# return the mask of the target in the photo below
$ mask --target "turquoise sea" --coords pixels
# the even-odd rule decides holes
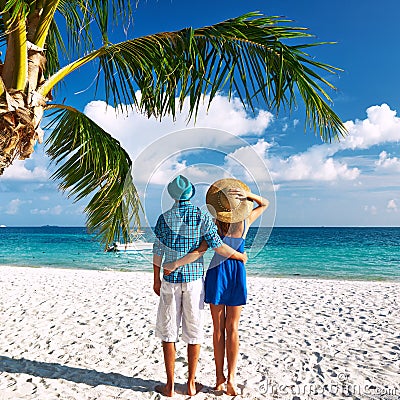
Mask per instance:
[[[338,279],[387,280],[400,280],[400,228],[339,228],[329,227],[307,228],[263,228],[251,228],[248,236],[247,247],[249,258],[247,265],[248,274],[275,277],[304,277]],[[136,253],[106,253],[94,237],[88,234],[85,228],[73,227],[10,227],[0,228],[0,265],[64,268],[135,271],[152,271],[151,252]],[[145,230],[147,239],[152,240],[151,229]],[[210,250],[206,258],[206,263],[212,255]]]

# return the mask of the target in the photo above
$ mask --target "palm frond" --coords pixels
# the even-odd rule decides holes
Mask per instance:
[[[107,45],[73,65],[69,66],[56,77],[48,81],[46,90],[64,75],[95,58],[99,60],[99,71],[96,88],[103,81],[107,101],[116,106],[120,104],[134,104],[149,116],[162,117],[167,114],[175,116],[176,108],[182,110],[185,99],[189,98],[189,118],[195,117],[201,100],[205,94],[210,94],[210,103],[218,92],[225,90],[229,96],[237,95],[245,105],[254,109],[258,101],[263,100],[269,109],[279,111],[281,107],[291,110],[296,103],[296,96],[300,96],[306,107],[306,123],[326,141],[346,134],[346,128],[330,106],[331,100],[326,90],[336,88],[320,74],[337,74],[338,68],[316,61],[305,52],[308,48],[326,43],[299,44],[299,40],[305,40],[313,37],[303,28],[279,25],[289,21],[276,17],[264,17],[257,13],[250,13],[209,27],[197,29],[188,28],[175,32],[167,32],[138,38],[113,45]],[[286,43],[296,38],[294,46]],[[140,88],[141,98],[136,97]],[[179,99],[177,107],[175,98]]]
[[[32,10],[32,1],[26,0],[0,0],[0,45],[7,44],[7,35],[16,27],[12,25],[14,25],[18,20],[28,18]]]
[[[139,214],[141,207],[139,197],[131,177],[131,161],[128,155],[118,142],[85,115],[77,110],[63,105],[54,105],[49,108],[59,108],[52,115],[52,120],[47,127],[53,130],[46,142],[47,153],[58,168],[52,176],[53,179],[61,180],[60,189],[65,191],[77,201],[85,197],[93,195],[85,210],[87,217],[87,226],[90,232],[97,234],[100,240],[105,246],[121,238],[128,242],[131,223],[136,227],[140,226]]]
[[[31,6],[31,1],[27,0],[8,0],[4,2],[4,5],[1,10],[2,15],[7,14],[6,25],[7,28],[17,21],[20,21],[21,16],[26,17],[29,15]]]
[[[94,38],[100,34],[103,45],[109,42],[108,36],[110,24],[127,23],[132,19],[132,8],[131,1],[127,0],[109,1],[111,0],[61,0],[58,7],[58,11],[63,18],[66,25],[67,36],[68,54],[73,55],[84,54],[95,49],[95,42]]]
[[[64,43],[63,39],[58,27],[54,21],[50,27],[48,36],[47,40],[46,53],[46,65],[45,76],[47,77],[52,75],[57,72],[60,68],[60,62],[59,49],[62,56],[67,56],[67,50]]]
[[[118,0],[114,1],[106,0],[85,0],[84,5],[90,9],[90,13],[94,18],[101,34],[104,43],[108,43],[109,22],[112,22],[116,24],[130,24],[132,20],[133,9],[132,6],[133,1],[127,0]],[[107,11],[111,10],[111,14]]]
[[[91,0],[89,5],[90,9],[90,14],[92,15],[101,34],[102,39],[103,43],[108,43],[108,35],[109,15],[108,11],[109,1],[105,0]]]
[[[63,18],[66,26],[67,37],[66,39],[68,60],[69,59],[78,54],[86,53],[94,49],[94,44],[91,32],[91,25],[93,18],[86,8],[85,8],[80,0],[61,0],[58,7],[58,11]]]
[[[4,15],[0,14],[0,46],[2,46],[6,44],[6,40],[7,38],[6,33],[6,29],[3,16]]]

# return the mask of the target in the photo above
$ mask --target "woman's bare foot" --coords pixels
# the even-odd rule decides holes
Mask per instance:
[[[234,396],[238,394],[237,388],[235,386],[233,382],[228,381],[227,384],[227,388],[226,393],[231,396]]]
[[[195,395],[202,390],[203,386],[201,383],[195,382],[188,382],[187,384],[187,388],[188,394],[189,396],[193,396]]]
[[[224,375],[220,376],[217,376],[216,381],[215,390],[218,391],[222,391],[224,389],[224,385],[226,381],[226,379]]]
[[[158,385],[154,387],[156,392],[161,394],[164,396],[169,397],[173,397],[174,395],[174,390],[171,388],[167,387],[167,385]]]

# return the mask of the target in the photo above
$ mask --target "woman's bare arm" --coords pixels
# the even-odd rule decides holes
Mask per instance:
[[[175,261],[169,263],[165,263],[163,266],[164,271],[163,271],[165,275],[169,275],[179,267],[193,262],[200,258],[206,252],[208,248],[207,241],[203,240],[198,248],[197,248],[191,252],[180,258]]]
[[[236,199],[243,200],[247,199],[255,202],[259,205],[252,210],[248,218],[249,226],[267,209],[269,205],[269,201],[266,199],[253,193],[250,191],[246,191],[242,189],[237,188],[229,189],[228,193],[232,195],[236,195]]]
[[[208,246],[205,240],[201,242],[199,247],[181,258],[173,262],[163,264],[164,271],[164,275],[170,275],[174,271],[181,266],[191,263],[195,261],[203,255],[208,250]],[[236,259],[245,263],[247,262],[247,254],[239,252],[224,243],[220,247],[212,249],[217,253],[226,258]]]

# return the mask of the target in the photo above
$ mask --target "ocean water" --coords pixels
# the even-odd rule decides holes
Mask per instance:
[[[304,277],[338,279],[384,280],[400,280],[400,228],[341,228],[273,228],[250,228],[247,240],[247,251],[249,255],[247,266],[248,275],[279,277]],[[95,238],[87,233],[85,228],[69,227],[12,227],[0,228],[0,265],[105,270],[138,271],[152,271],[152,251],[133,253],[106,253]],[[148,240],[152,240],[151,230],[147,228],[145,235]],[[205,262],[206,266],[213,252],[208,251]]]

